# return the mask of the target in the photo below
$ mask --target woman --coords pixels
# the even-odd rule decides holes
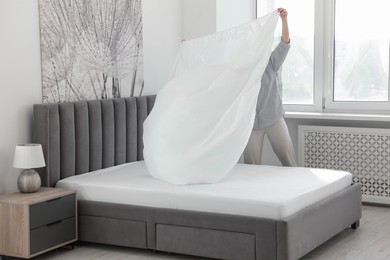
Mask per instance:
[[[271,54],[269,62],[266,68],[261,81],[262,86],[258,98],[254,128],[244,153],[244,159],[245,163],[254,164],[261,164],[264,135],[267,134],[273,149],[283,166],[297,166],[294,150],[289,132],[283,117],[284,113],[282,103],[277,86],[277,81],[278,73],[288,53],[290,46],[290,41],[288,23],[287,17],[288,15],[287,9],[277,8],[282,21],[282,36],[279,44]]]

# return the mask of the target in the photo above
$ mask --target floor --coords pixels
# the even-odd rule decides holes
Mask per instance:
[[[371,206],[365,205],[363,208],[363,216],[358,230],[347,229],[331,239],[301,259],[302,260],[344,260],[348,259],[359,260],[390,260],[390,207],[385,207]],[[82,260],[103,259],[118,260],[122,259],[139,260],[164,260],[168,259],[175,260],[199,260],[204,258],[179,255],[161,252],[153,253],[152,251],[86,243],[78,243],[74,250],[62,248],[33,259],[46,260],[59,260],[78,259]]]

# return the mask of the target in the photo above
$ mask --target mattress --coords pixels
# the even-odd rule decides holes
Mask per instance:
[[[220,182],[213,184],[207,184],[185,185],[179,186],[167,183],[154,178],[149,174],[143,161],[137,161],[66,178],[59,181],[55,187],[77,189],[77,199],[153,207],[240,215],[275,219],[280,220],[286,218],[303,209],[343,189],[352,184],[352,175],[348,172],[324,169],[316,169],[308,168],[237,164],[229,174]]]

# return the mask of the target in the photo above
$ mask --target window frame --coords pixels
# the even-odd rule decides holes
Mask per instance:
[[[325,28],[324,33],[324,41],[324,51],[329,54],[324,60],[324,82],[323,91],[324,101],[323,112],[331,112],[370,113],[380,114],[388,112],[390,109],[390,67],[389,65],[388,92],[388,101],[334,101],[334,76],[335,62],[334,64],[335,56],[335,28],[336,24],[335,17],[335,12],[336,0],[332,0],[328,1],[324,0],[315,0],[317,1],[325,1],[324,16]],[[390,61],[390,53],[389,55],[389,63]]]
[[[347,113],[383,114],[389,112],[390,108],[390,52],[389,57],[388,101],[350,101],[346,102],[340,101],[334,101],[334,90],[335,46],[335,12],[336,0],[314,0],[314,50],[313,87],[313,104],[283,104],[284,109],[289,112],[323,112],[336,113],[340,112]],[[255,17],[257,17],[257,1],[261,0],[255,0],[256,4]],[[389,49],[390,51],[390,42]]]

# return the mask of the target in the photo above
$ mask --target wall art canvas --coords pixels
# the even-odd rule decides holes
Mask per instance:
[[[39,0],[40,20],[43,103],[54,103],[83,100],[116,98],[142,95],[143,87],[143,48],[141,0]]]

